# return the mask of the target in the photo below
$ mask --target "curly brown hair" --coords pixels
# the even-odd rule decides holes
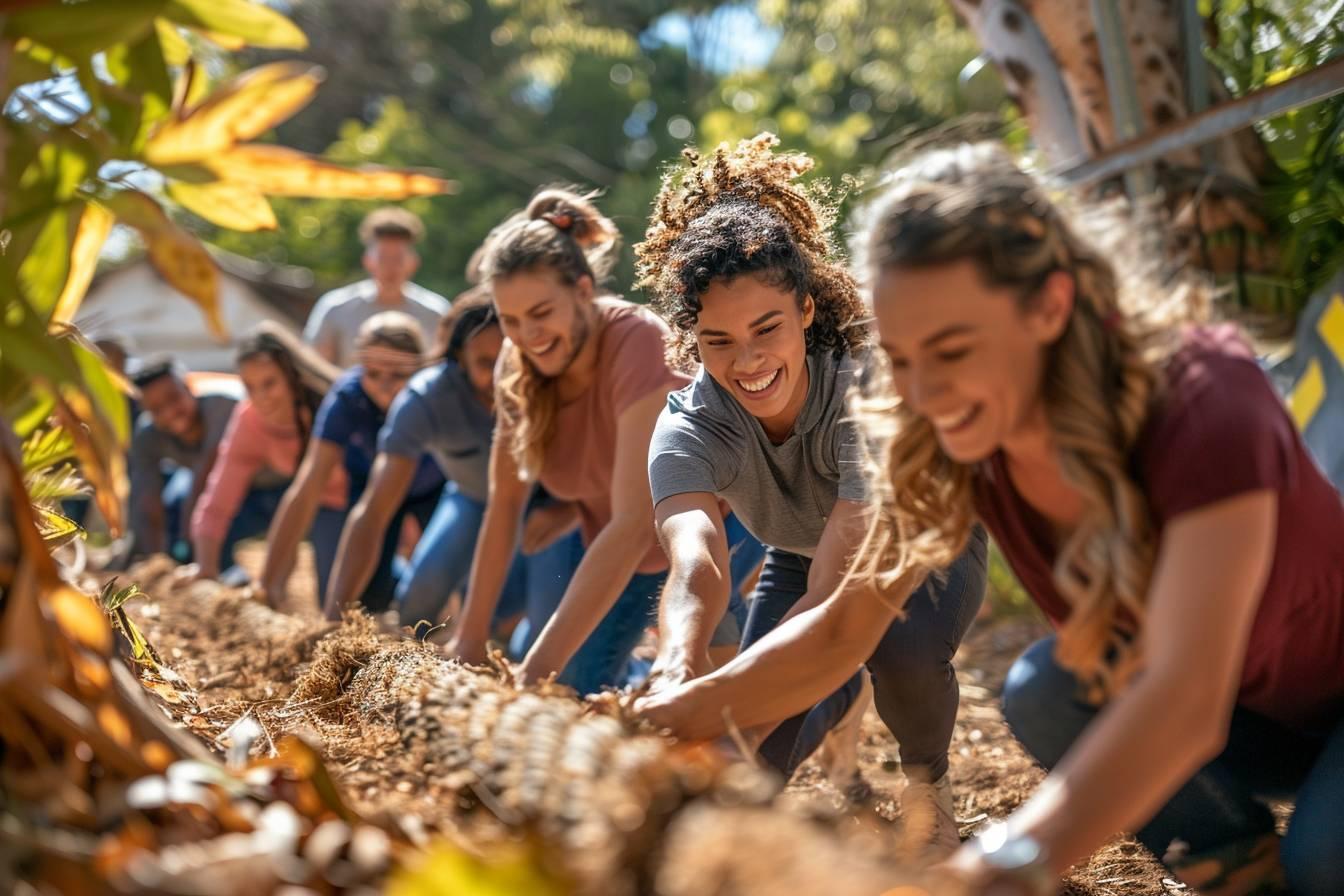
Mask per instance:
[[[807,331],[807,351],[855,352],[868,345],[868,312],[831,236],[840,194],[824,179],[802,184],[798,180],[813,168],[813,161],[802,153],[775,153],[778,137],[764,132],[731,148],[726,142],[706,157],[691,148],[683,152],[685,164],[667,170],[644,240],[635,247],[640,287],[649,291],[652,306],[672,327],[670,346],[673,361],[686,368],[700,362],[694,330],[702,306],[701,297],[711,283],[748,274],[761,274],[773,286],[794,292],[800,305],[810,294],[815,306],[814,321]]]

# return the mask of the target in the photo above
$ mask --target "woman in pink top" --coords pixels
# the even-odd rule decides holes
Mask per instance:
[[[488,502],[461,621],[448,650],[470,662],[483,661],[490,623],[518,538],[518,525],[533,482],[540,482],[552,496],[578,506],[585,553],[556,611],[524,659],[519,673],[527,681],[562,672],[561,680],[585,693],[624,682],[630,652],[653,619],[667,563],[656,541],[646,465],[653,427],[670,391],[689,381],[669,368],[664,357],[665,328],[654,316],[626,300],[597,296],[598,283],[616,258],[617,229],[588,199],[565,190],[551,189],[540,192],[523,212],[508,220],[489,238],[483,264],[508,342],[497,382],[499,416],[492,448]]]
[[[1200,326],[1198,292],[1138,278],[1085,241],[1043,188],[994,145],[934,151],[899,173],[869,238],[875,316],[890,382],[868,421],[884,439],[881,502],[854,585],[774,631],[752,651],[753,668],[735,664],[688,686],[718,693],[713,705],[733,704],[750,679],[773,680],[784,701],[804,707],[847,678],[915,585],[961,550],[978,518],[984,522],[1025,587],[1058,629],[1019,658],[1004,683],[1003,713],[1024,747],[1050,771],[1037,793],[1005,821],[961,848],[948,867],[976,892],[1011,895],[1055,893],[1059,875],[1122,831],[1129,831],[1201,896],[1282,893],[1317,896],[1344,892],[1344,503],[1308,455],[1285,409],[1235,328]],[[711,723],[696,694],[683,693],[647,709],[681,733],[700,734]],[[1265,797],[1295,798],[1292,818],[1281,838]]]
[[[183,573],[188,577],[219,578],[221,549],[249,493],[250,484],[257,473],[265,468],[293,478],[304,455],[317,408],[339,372],[277,326],[265,322],[241,342],[237,356],[239,374],[248,396],[236,406],[219,449],[219,454],[190,521],[195,564]],[[321,493],[320,508],[311,530],[320,588],[324,588],[335,555],[348,498],[348,487],[344,469],[337,467],[327,479]],[[272,519],[278,509],[281,492],[268,492],[275,506],[267,508]]]

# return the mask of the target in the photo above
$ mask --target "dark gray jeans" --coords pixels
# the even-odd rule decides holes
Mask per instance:
[[[893,623],[866,664],[873,680],[875,705],[882,720],[898,741],[904,770],[926,772],[932,782],[948,771],[948,751],[959,701],[959,689],[951,660],[983,602],[986,581],[987,539],[978,526],[967,549],[944,574],[933,578],[912,595],[906,605],[906,618]],[[786,720],[762,743],[759,753],[765,761],[788,777],[820,745],[827,732],[839,722],[861,691],[859,674],[812,709]],[[770,547],[751,604],[742,643],[744,650],[773,628],[806,591],[811,559]]]

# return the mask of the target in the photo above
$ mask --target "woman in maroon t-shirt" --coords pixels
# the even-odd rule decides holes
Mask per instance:
[[[1110,262],[1078,236],[1041,187],[996,147],[981,144],[931,153],[900,172],[869,236],[874,305],[891,388],[870,414],[884,440],[881,504],[855,584],[758,643],[750,668],[742,660],[688,686],[714,689],[721,704],[769,679],[800,707],[842,681],[872,646],[909,590],[961,551],[977,517],[985,522],[1024,585],[1059,629],[1017,661],[1005,684],[1004,714],[1026,748],[1052,771],[1039,792],[1005,822],[963,847],[948,867],[982,893],[1054,893],[1058,875],[1122,830],[1136,830],[1141,841],[1202,896],[1280,891],[1317,896],[1344,890],[1344,505],[1307,454],[1281,404],[1234,329],[1193,326],[1195,303],[1178,289],[1124,283]],[[712,727],[692,710],[698,702],[675,695],[646,702],[648,714],[685,735]],[[1295,794],[1295,814],[1282,840],[1259,796]]]

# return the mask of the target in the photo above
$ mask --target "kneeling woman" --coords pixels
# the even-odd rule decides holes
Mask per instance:
[[[618,231],[586,198],[564,190],[551,189],[538,194],[524,211],[505,223],[489,238],[483,265],[509,344],[501,361],[498,431],[492,449],[488,502],[462,619],[448,650],[472,663],[483,660],[489,623],[517,542],[517,528],[532,482],[539,482],[552,496],[578,505],[585,551],[557,609],[524,659],[520,672],[525,680],[563,671],[560,679],[584,693],[625,682],[629,657],[652,618],[667,563],[656,542],[646,469],[650,437],[668,393],[688,381],[668,367],[663,354],[665,330],[654,316],[630,302],[597,295],[598,283],[614,261]]]
[[[1037,794],[995,831],[964,847],[951,864],[958,873],[992,892],[1054,893],[1057,876],[1121,830],[1131,830],[1188,885],[1206,896],[1282,892],[1318,896],[1344,891],[1344,504],[1311,459],[1276,393],[1234,328],[1197,326],[1194,306],[1169,286],[1123,282],[1106,257],[1082,240],[1042,189],[995,146],[963,147],[930,155],[903,171],[871,234],[876,317],[894,386],[877,422],[890,433],[883,511],[872,533],[870,579],[894,599],[961,547],[977,514],[986,523],[1025,587],[1059,630],[1019,658],[1004,684],[1004,713],[1019,740],[1051,772]],[[871,590],[854,587],[777,633],[763,667],[791,671],[815,655],[818,690],[864,648],[866,630],[889,614]],[[1261,797],[1295,795],[1296,807],[1283,839]],[[896,542],[895,532],[928,531],[918,542]],[[680,702],[662,709],[686,725]]]
[[[284,497],[280,491],[261,493],[267,500],[265,506],[255,506],[257,495],[248,496],[249,484],[263,468],[293,478],[305,454],[319,405],[340,372],[280,327],[264,322],[242,340],[236,356],[239,374],[248,396],[235,407],[204,489],[191,517],[191,532],[197,567],[191,574],[210,579],[218,577],[221,546],[237,514],[244,510],[273,519]],[[316,514],[307,533],[313,544],[319,588],[324,588],[335,555],[347,502],[347,480],[344,469],[335,468],[321,484]],[[245,496],[254,505],[245,508]]]
[[[796,182],[812,165],[805,156],[773,153],[774,137],[764,135],[702,158],[688,152],[690,164],[666,179],[645,242],[636,249],[655,307],[672,326],[678,361],[703,364],[693,384],[671,395],[655,431],[648,464],[656,521],[672,567],[662,601],[658,689],[704,675],[709,627],[727,605],[727,547],[717,511],[721,499],[768,548],[742,643],[747,664],[751,645],[786,618],[822,602],[840,582],[864,529],[867,496],[857,427],[849,417],[847,395],[868,352],[868,326],[856,284],[837,258],[828,234],[833,214],[820,195]],[[948,777],[948,749],[960,697],[951,659],[984,598],[985,546],[982,535],[936,586],[932,581],[907,603],[908,619],[889,626],[867,660],[879,713],[898,741],[912,799],[922,794],[941,811],[931,847],[945,854],[958,844]],[[861,673],[813,709],[781,724],[761,745],[761,755],[787,776],[846,715],[856,724],[864,706]],[[777,687],[763,678],[752,683],[765,696]]]
[[[349,484],[349,501],[355,501],[363,494],[374,462],[378,435],[391,403],[420,366],[423,352],[420,326],[414,319],[399,312],[383,312],[368,319],[356,335],[357,364],[338,380],[317,411],[313,435],[297,475],[281,503],[268,534],[269,550],[260,582],[269,601],[275,603],[286,586],[300,540],[307,534],[318,512],[322,491],[334,470],[344,468]],[[409,513],[424,527],[433,513],[445,481],[431,458],[422,455],[411,470],[411,475],[395,502],[387,526],[366,543],[372,563],[361,589],[361,604],[372,612],[381,612],[390,604],[398,578],[396,551],[403,518]],[[336,561],[337,582],[342,561]]]

